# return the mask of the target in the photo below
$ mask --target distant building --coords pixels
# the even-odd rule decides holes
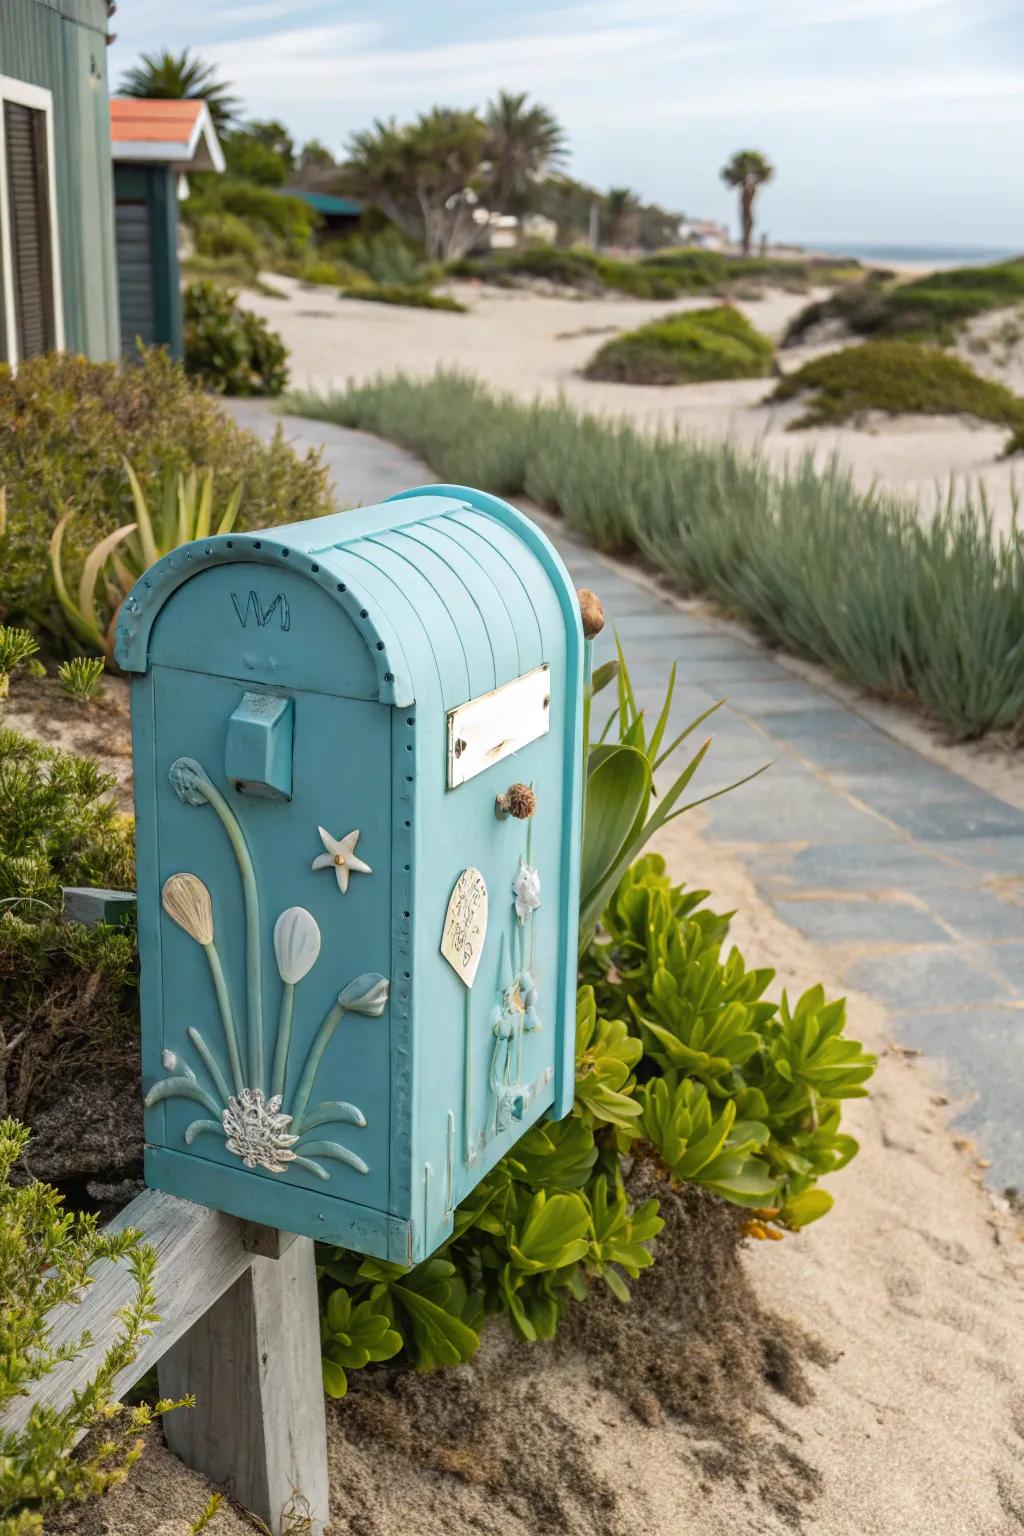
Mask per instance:
[[[107,0],[0,0],[0,359],[13,363],[63,346],[96,359],[113,359],[119,351],[118,312],[114,256],[113,190],[110,166],[106,65]]]
[[[187,173],[198,171],[224,171],[224,158],[206,103],[200,100],[161,100],[115,97],[111,102],[111,147],[115,194],[115,223],[121,350],[126,357],[135,356],[138,341],[145,346],[166,346],[173,357],[181,358],[183,343],[178,250],[179,196],[187,194]]]
[[[319,192],[293,186],[287,186],[280,189],[283,194],[302,200],[321,217],[322,227],[331,233],[345,234],[354,231],[358,226],[364,210],[364,205],[356,200],[336,195]]]
[[[710,220],[685,219],[680,223],[677,234],[680,244],[699,247],[710,250],[723,250],[729,248],[731,242],[728,227]]]

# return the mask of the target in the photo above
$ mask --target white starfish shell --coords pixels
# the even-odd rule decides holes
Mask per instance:
[[[338,840],[321,827],[317,827],[325,852],[314,859],[311,866],[313,870],[333,868],[341,894],[347,893],[350,873],[372,874],[372,868],[355,854],[354,850],[360,835],[358,828]]]

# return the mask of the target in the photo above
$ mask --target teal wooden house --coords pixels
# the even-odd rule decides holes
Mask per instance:
[[[465,488],[428,486],[372,507],[264,532],[211,538],[172,552],[143,576],[121,610],[117,660],[132,677],[147,1180],[152,1186],[238,1215],[408,1265],[427,1256],[452,1232],[454,1207],[541,1116],[565,1116],[573,1103],[581,758],[582,640],[577,599],[557,553],[534,525],[503,501]]]

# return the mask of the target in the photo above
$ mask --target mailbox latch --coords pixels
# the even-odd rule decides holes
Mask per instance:
[[[280,800],[291,799],[292,789],[293,724],[294,711],[292,699],[266,694],[246,692],[228,721],[225,754],[225,774],[239,793]]]

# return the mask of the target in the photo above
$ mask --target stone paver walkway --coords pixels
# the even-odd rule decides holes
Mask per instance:
[[[732,848],[781,917],[815,941],[836,948],[837,968],[848,985],[875,996],[892,1014],[892,1038],[946,1060],[951,1099],[967,1101],[958,1122],[990,1160],[993,1187],[1024,1186],[1024,859],[1024,813],[918,755],[828,693],[795,676],[728,626],[682,613],[629,572],[565,535],[555,520],[545,519],[577,584],[597,590],[623,645],[640,700],[657,707],[673,660],[681,673],[672,716],[677,730],[719,698],[728,699],[707,727],[715,739],[695,786],[705,793],[770,761],[771,768],[753,783],[708,805],[709,836]],[[288,419],[285,429],[296,445],[323,444],[342,503],[369,503],[433,477],[418,460],[392,445],[324,424]],[[239,402],[234,414],[263,434],[276,421],[260,402]],[[602,657],[613,650],[610,624],[598,644]]]

